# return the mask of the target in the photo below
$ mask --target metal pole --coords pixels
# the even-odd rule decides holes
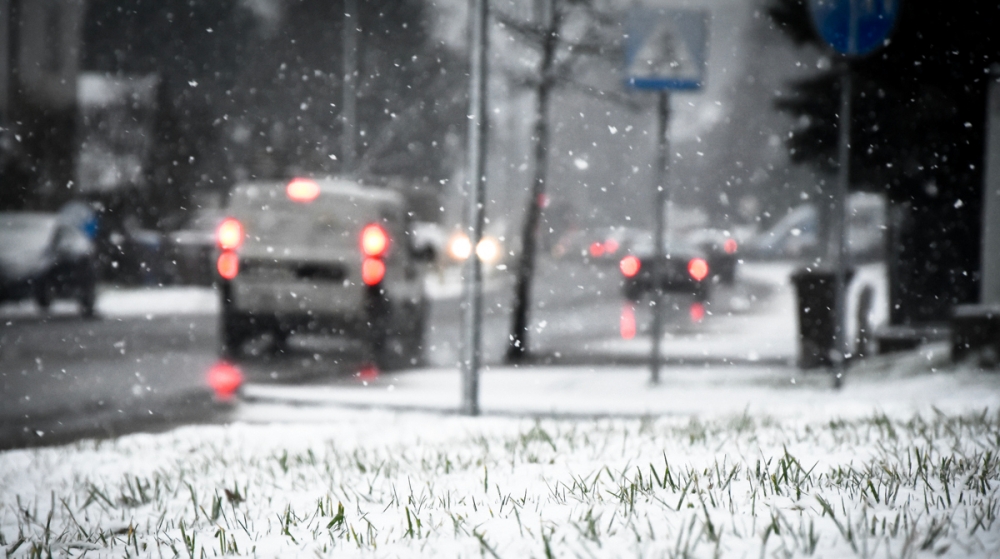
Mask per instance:
[[[483,232],[486,171],[486,128],[487,124],[486,103],[487,45],[487,0],[470,0],[471,56],[471,72],[468,147],[468,177],[466,182],[467,220],[467,230],[472,250],[465,267],[463,307],[464,313],[462,357],[461,361],[462,377],[462,412],[467,415],[479,415],[479,371],[481,359],[482,267],[476,251]]]
[[[991,68],[989,78],[986,129],[986,168],[984,174],[981,260],[980,303],[986,305],[1000,305],[1000,65],[994,64]]]
[[[343,124],[342,139],[342,166],[343,174],[348,175],[355,173],[356,146],[355,142],[356,132],[356,117],[358,37],[360,33],[360,20],[358,13],[357,0],[345,0],[345,14],[343,34],[343,54],[344,62],[342,118]]]
[[[841,388],[845,369],[845,359],[849,352],[850,345],[846,330],[846,304],[847,272],[849,265],[849,253],[846,238],[850,165],[851,92],[852,82],[849,62],[844,58],[841,69],[841,90],[840,111],[838,117],[838,156],[839,160],[838,177],[834,194],[832,208],[833,213],[832,228],[834,271],[834,333],[833,346],[835,353],[833,357],[834,388]]]
[[[654,286],[653,297],[652,348],[650,358],[651,384],[658,384],[660,380],[662,323],[662,309],[664,296],[663,287],[663,267],[667,248],[664,241],[666,229],[665,212],[669,198],[666,182],[669,160],[669,147],[667,135],[669,118],[669,91],[663,90],[659,92],[658,115],[658,125],[656,166],[654,176],[656,192],[654,240],[654,265],[652,279]]]

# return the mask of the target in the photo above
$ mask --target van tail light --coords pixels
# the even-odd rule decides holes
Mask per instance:
[[[639,258],[633,255],[628,255],[621,259],[619,266],[620,270],[625,277],[631,278],[637,275],[641,268],[641,262]]]
[[[367,225],[362,229],[361,236],[361,249],[364,256],[372,258],[382,258],[388,251],[390,243],[389,236],[381,225],[373,223]]]
[[[368,257],[363,260],[362,265],[362,280],[366,286],[374,286],[381,282],[385,275],[386,271],[386,267],[384,263],[381,259]]]
[[[226,280],[232,280],[238,275],[239,269],[239,262],[238,257],[234,251],[223,251],[219,256],[217,260],[217,270],[220,276]]]
[[[702,281],[708,276],[709,268],[707,261],[702,258],[693,258],[688,263],[687,269],[691,277],[697,281]]]
[[[222,250],[235,250],[241,245],[244,239],[244,229],[242,224],[236,218],[226,218],[218,227],[216,231],[217,243]]]

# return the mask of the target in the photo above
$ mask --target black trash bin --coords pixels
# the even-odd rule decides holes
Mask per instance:
[[[833,366],[833,359],[835,323],[835,271],[827,269],[806,269],[797,270],[791,277],[797,296],[799,331],[799,367],[806,369]],[[845,280],[845,291],[854,275],[854,269],[847,269]]]

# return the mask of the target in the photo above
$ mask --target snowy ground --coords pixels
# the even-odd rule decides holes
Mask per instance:
[[[659,385],[651,387],[643,367],[578,367],[490,368],[482,376],[482,418],[455,416],[460,388],[458,371],[443,369],[385,375],[342,386],[300,388],[250,385],[230,424],[186,427],[167,432],[0,453],[0,557],[348,556],[371,557],[1000,557],[1000,375],[949,364],[946,346],[929,346],[901,356],[871,359],[849,370],[842,391],[831,390],[829,374],[804,372],[764,357],[794,357],[794,321],[780,292],[771,316],[742,326],[740,314],[718,318],[731,344],[718,344],[713,336],[683,342],[735,357],[732,363],[667,367]],[[620,351],[645,351],[639,341],[607,341]],[[120,301],[115,313],[131,308]]]

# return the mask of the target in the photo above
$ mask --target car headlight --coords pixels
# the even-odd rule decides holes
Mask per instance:
[[[476,248],[476,254],[483,263],[490,265],[496,264],[500,259],[502,252],[501,242],[497,238],[490,236],[484,236],[479,242]],[[461,231],[453,235],[449,240],[447,247],[447,251],[450,258],[457,261],[465,261],[471,254],[471,243],[467,235]]]

